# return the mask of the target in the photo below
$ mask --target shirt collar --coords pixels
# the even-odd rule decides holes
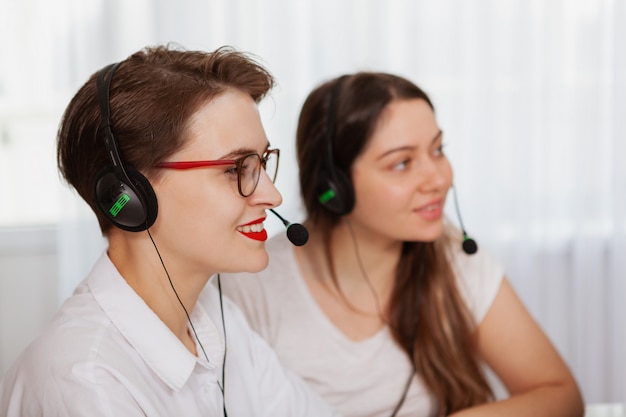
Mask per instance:
[[[179,390],[185,385],[197,364],[209,368],[216,368],[224,352],[224,344],[222,336],[202,306],[198,303],[191,314],[195,330],[205,349],[210,362],[194,356],[128,284],[119,273],[105,251],[96,263],[87,281],[90,290],[97,302],[124,338],[128,341],[153,371],[172,389]],[[204,356],[201,348],[196,342],[199,355]]]

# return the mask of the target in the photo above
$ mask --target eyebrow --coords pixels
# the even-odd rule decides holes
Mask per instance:
[[[414,146],[402,146],[400,147],[391,149],[385,152],[376,159],[379,160],[393,153],[403,151],[411,151],[417,148]],[[430,145],[431,145],[437,141],[442,135],[442,130],[439,130],[435,136],[433,138],[430,143]]]
[[[233,150],[222,156],[219,160],[224,160],[237,159],[237,157],[239,157],[247,155],[256,153],[256,150],[251,148],[238,148]],[[270,148],[270,144],[268,141],[262,154]]]

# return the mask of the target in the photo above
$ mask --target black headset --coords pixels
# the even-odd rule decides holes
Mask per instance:
[[[347,76],[342,76],[337,81],[333,89],[331,94],[327,119],[328,120],[325,138],[324,155],[324,163],[323,168],[320,172],[318,182],[318,200],[325,208],[334,213],[340,215],[344,215],[350,213],[354,206],[355,202],[355,195],[351,180],[347,174],[336,166],[333,149],[334,141],[335,120],[338,106],[337,104],[343,84]]]
[[[100,111],[100,128],[103,132],[106,150],[111,160],[111,165],[104,167],[96,176],[94,187],[95,200],[100,211],[109,221],[117,227],[126,231],[137,232],[146,230],[153,225],[157,217],[158,207],[156,195],[150,183],[145,176],[130,166],[125,166],[120,156],[118,145],[112,130],[110,102],[110,86],[113,75],[121,62],[104,67],[98,74],[96,82],[97,95]]]

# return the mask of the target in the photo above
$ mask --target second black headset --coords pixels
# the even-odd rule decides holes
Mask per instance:
[[[126,231],[137,232],[146,230],[153,225],[157,217],[158,207],[156,195],[148,179],[138,171],[130,166],[124,164],[121,158],[117,141],[112,129],[110,102],[110,86],[113,75],[121,63],[117,63],[106,66],[98,73],[96,81],[97,96],[100,112],[100,128],[104,136],[104,142],[111,164],[103,168],[96,177],[94,185],[94,194],[99,211],[115,226]]]
[[[334,140],[335,120],[338,109],[338,102],[344,82],[347,76],[342,76],[337,81],[333,89],[331,94],[327,119],[327,127],[324,144],[324,157],[323,168],[320,172],[320,177],[318,180],[318,200],[325,208],[334,213],[340,215],[344,215],[350,213],[354,206],[355,202],[355,193],[350,179],[347,174],[337,167],[334,158],[334,150],[333,152]]]

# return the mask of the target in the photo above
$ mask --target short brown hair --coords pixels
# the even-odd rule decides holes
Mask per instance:
[[[248,94],[256,103],[260,102],[274,85],[274,80],[271,74],[250,55],[237,51],[230,47],[222,47],[212,52],[184,50],[178,47],[166,46],[146,47],[133,54],[119,65],[111,82],[110,91],[110,103],[112,127],[123,161],[148,177],[157,175],[154,166],[182,147],[185,142],[185,134],[188,120],[200,107],[221,94],[228,88],[234,88]],[[102,231],[105,236],[112,225],[98,210],[94,195],[94,185],[98,171],[111,163],[104,144],[104,137],[100,127],[100,111],[98,107],[95,72],[70,101],[60,124],[57,140],[57,159],[59,170],[64,178],[90,206],[97,216]]]

